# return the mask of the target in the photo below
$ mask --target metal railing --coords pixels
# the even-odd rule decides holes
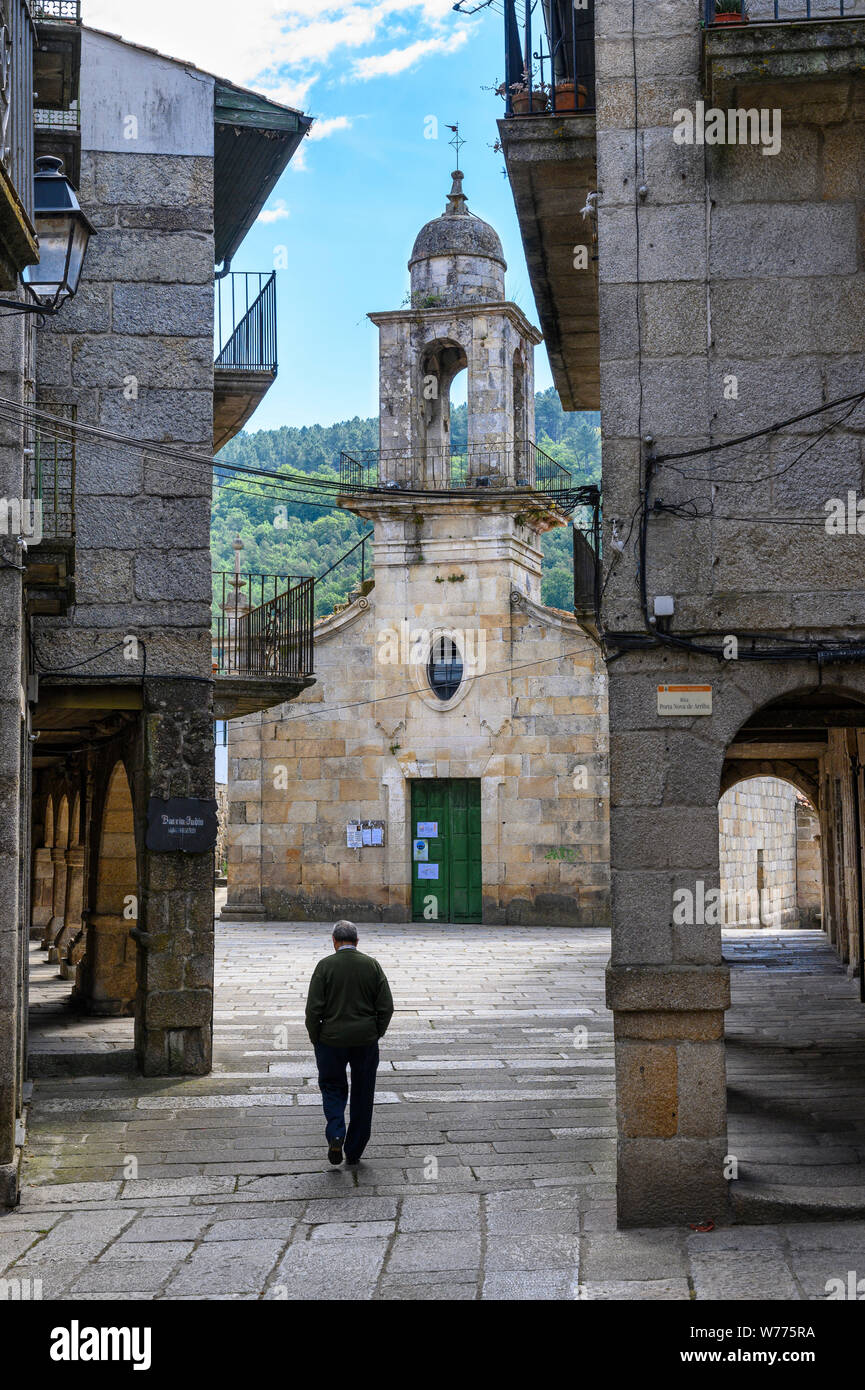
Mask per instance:
[[[33,114],[34,126],[40,131],[60,131],[67,133],[80,134],[80,110],[77,100],[68,109],[58,110],[51,108],[36,107]]]
[[[0,0],[0,160],[32,225],[34,214],[34,134],[32,114],[34,96],[33,87],[34,37],[27,4],[22,0]]]
[[[215,287],[215,366],[221,369],[277,372],[276,271],[268,274],[264,272],[232,272],[217,281]]]
[[[593,488],[593,496],[580,507],[580,513],[574,520],[572,531],[573,544],[574,594],[574,611],[578,617],[598,619],[600,614],[601,569],[600,514],[600,491]]]
[[[369,531],[325,571],[316,577],[316,583],[320,583],[331,574],[346,563],[359,548],[361,552],[360,561],[360,584],[364,584],[366,580],[366,551],[367,543],[372,541],[375,531]]]
[[[32,16],[35,22],[44,21],[50,22],[57,21],[71,22],[81,24],[81,0],[32,0],[30,5]]]
[[[421,454],[405,450],[368,450],[340,453],[340,487],[343,492],[383,491],[401,490],[426,491],[526,489],[547,494],[565,493],[572,488],[572,474],[543,451],[532,440],[502,446],[470,445],[464,450],[432,448]]]
[[[861,17],[865,17],[865,0],[722,0],[700,0],[706,26],[747,22],[764,23]]]
[[[522,23],[518,17],[516,0],[504,0],[505,80],[498,92],[504,97],[506,116],[542,114],[575,114],[595,112],[594,16],[591,9],[578,10],[571,0],[532,0],[523,0]]]
[[[308,576],[298,577],[232,572],[214,574],[213,669],[215,675],[245,675],[278,678],[302,678],[313,673],[314,578]]]
[[[76,526],[75,510],[76,454],[75,434],[72,429],[67,432],[49,427],[43,430],[37,426],[26,442],[25,460],[28,476],[29,494],[41,504],[42,541],[74,541]],[[37,403],[39,408],[74,423],[77,417],[77,406],[48,401],[40,397]]]

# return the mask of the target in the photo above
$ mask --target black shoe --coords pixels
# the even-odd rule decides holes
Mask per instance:
[[[334,1166],[339,1166],[343,1160],[343,1156],[342,1141],[334,1141],[329,1144],[328,1151],[328,1158],[330,1163]]]
[[[346,1162],[347,1166],[352,1167],[358,1167],[360,1160],[359,1158],[350,1158],[346,1154]]]

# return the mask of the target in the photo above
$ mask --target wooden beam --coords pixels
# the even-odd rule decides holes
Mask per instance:
[[[143,697],[140,689],[133,686],[114,685],[63,687],[46,686],[42,684],[40,688],[37,715],[40,709],[121,710],[139,710],[143,708]]]
[[[828,751],[828,745],[823,742],[742,742],[736,741],[728,747],[726,757],[730,760],[771,760],[775,759],[787,761],[812,760],[821,758]]]

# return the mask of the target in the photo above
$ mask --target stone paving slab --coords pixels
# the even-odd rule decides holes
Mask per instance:
[[[372,1143],[358,1170],[332,1169],[326,1162],[315,1072],[302,1024],[306,981],[327,946],[328,924],[218,925],[215,1071],[197,1079],[144,1078],[99,1068],[107,1051],[131,1047],[131,1020],[79,1020],[62,1008],[67,988],[34,947],[35,1049],[47,1058],[73,1052],[75,1075],[39,1074],[30,1111],[21,1208],[0,1218],[0,1277],[43,1279],[43,1296],[62,1299],[281,1300],[539,1300],[822,1299],[829,1279],[865,1276],[865,1219],[649,1231],[615,1230],[615,1132],[611,1018],[603,1005],[608,933],[568,929],[372,925],[362,927],[362,946],[383,961],[398,1007],[386,1040]],[[734,975],[728,1058],[731,1092],[730,1151],[741,1159],[741,1188],[802,1191],[854,1191],[865,1151],[865,1045],[856,989],[818,933],[729,933]],[[588,1029],[588,1047],[575,1049],[576,1022]]]

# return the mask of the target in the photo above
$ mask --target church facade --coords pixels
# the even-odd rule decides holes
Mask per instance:
[[[505,296],[502,244],[492,227],[468,211],[458,172],[444,213],[421,229],[410,257],[411,303],[396,311],[370,314],[380,334],[380,447],[374,458],[343,458],[341,504],[372,522],[374,580],[316,626],[316,684],[289,704],[229,724],[228,918],[406,920],[595,926],[608,924],[607,678],[598,647],[570,613],[541,604],[541,536],[567,519],[549,484],[554,464],[534,446],[533,350],[542,335]],[[467,371],[468,439],[460,451],[451,446],[449,401],[452,381]]]

